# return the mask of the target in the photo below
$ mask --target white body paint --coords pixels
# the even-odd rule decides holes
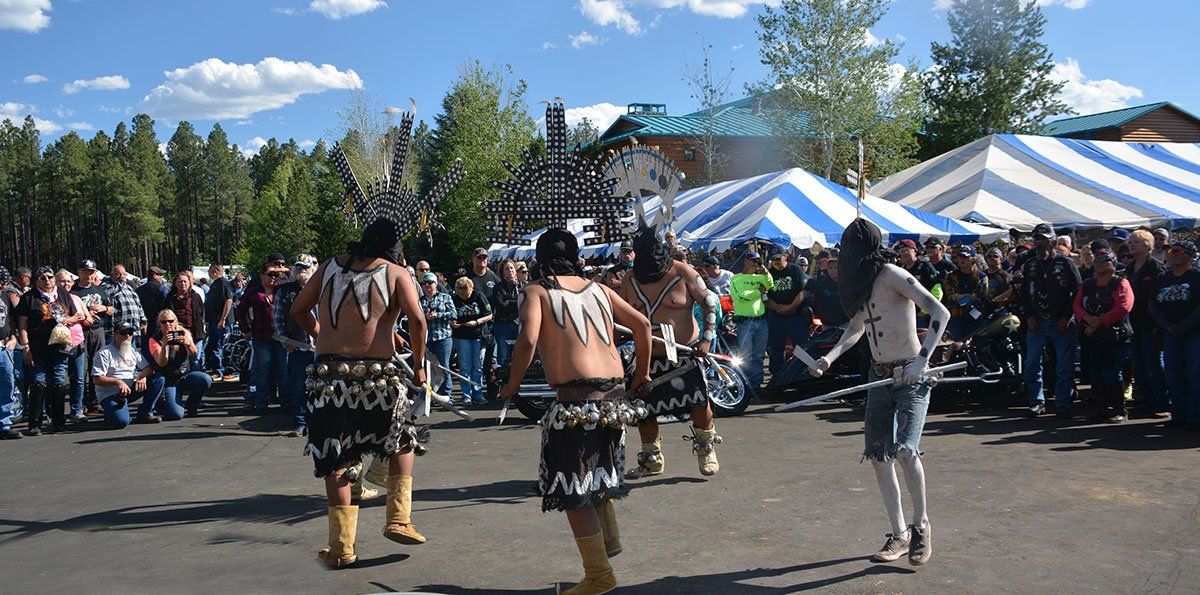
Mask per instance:
[[[370,294],[373,289],[380,295],[385,310],[390,306],[390,298],[388,266],[384,263],[371,270],[359,272],[351,271],[343,272],[342,267],[331,259],[326,265],[321,287],[322,291],[321,298],[325,298],[326,292],[331,292],[329,306],[330,320],[333,328],[337,329],[340,310],[346,299],[353,295],[361,318],[364,323],[371,318],[371,303]]]
[[[567,328],[566,319],[569,316],[579,339],[586,346],[590,337],[589,324],[599,338],[607,345],[611,344],[611,338],[607,330],[613,319],[611,302],[599,285],[593,282],[578,293],[563,289],[551,289],[547,290],[551,310],[556,323],[563,328]]]

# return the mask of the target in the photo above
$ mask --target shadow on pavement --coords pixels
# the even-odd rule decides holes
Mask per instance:
[[[0,527],[10,527],[0,531],[5,542],[19,540],[54,530],[78,532],[95,532],[136,530],[160,527],[193,525],[214,522],[228,522],[265,523],[294,525],[324,516],[326,512],[326,502],[324,496],[307,496],[272,494],[260,494],[248,497],[222,500],[181,502],[127,507],[55,521],[30,521],[0,518]]]
[[[170,441],[175,440],[203,439],[230,436],[264,436],[259,432],[217,431],[184,431],[180,432],[169,432],[153,434],[134,434],[122,436],[81,440],[75,443],[80,445],[119,442]]]
[[[780,568],[761,568],[686,577],[670,576],[639,584],[617,586],[620,593],[658,594],[663,593],[689,593],[754,594],[797,592],[822,588],[870,575],[889,574],[913,574],[914,570],[896,566],[871,564],[868,557],[853,557],[802,564]],[[773,577],[855,562],[868,565],[857,570],[841,575],[781,587],[743,584],[739,581]],[[453,585],[438,584],[415,587],[416,592],[445,593],[449,595],[481,595],[487,593],[533,593],[546,592],[547,588],[533,589],[506,589],[465,587]],[[573,583],[564,583],[562,587],[569,587]]]

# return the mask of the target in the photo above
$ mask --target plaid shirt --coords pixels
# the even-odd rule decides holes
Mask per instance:
[[[292,337],[287,334],[287,320],[290,315],[290,310],[295,300],[302,288],[298,282],[292,281],[276,289],[274,296],[273,313],[273,319],[274,327],[280,335],[307,343],[310,348],[315,346],[313,339],[305,333],[303,338]],[[316,315],[315,307],[312,312]]]
[[[450,338],[452,332],[449,323],[457,317],[457,313],[450,295],[439,291],[431,298],[427,298],[423,292],[420,297],[420,305],[423,311],[427,313],[426,317],[427,323],[427,341],[437,341]]]
[[[239,326],[246,337],[252,340],[271,341],[275,331],[272,296],[266,293],[260,285],[247,290],[240,301],[238,307]]]
[[[125,282],[114,282],[110,280],[107,283],[109,290],[109,297],[114,308],[111,322],[113,329],[117,329],[124,323],[128,322],[139,328],[145,327],[148,321],[139,299],[132,286]]]

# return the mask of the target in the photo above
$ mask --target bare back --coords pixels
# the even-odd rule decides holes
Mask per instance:
[[[523,300],[537,300],[541,320],[536,345],[544,367],[548,383],[554,386],[577,380],[596,378],[621,378],[624,374],[624,367],[613,338],[613,300],[616,296],[610,289],[601,284],[574,277],[558,277],[560,289],[549,289],[537,283],[531,284],[523,290]]]
[[[316,348],[317,355],[327,354],[376,359],[389,359],[394,353],[393,333],[396,323],[401,313],[402,289],[401,277],[408,273],[399,266],[382,259],[375,259],[359,270],[344,270],[344,265],[331,258],[315,273],[312,282],[318,283],[318,319],[322,332],[317,335]]]

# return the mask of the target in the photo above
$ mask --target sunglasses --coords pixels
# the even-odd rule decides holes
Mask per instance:
[[[1186,250],[1182,248],[1171,248],[1166,251],[1167,254],[1172,255],[1181,255],[1188,254]]]
[[[177,322],[177,319],[166,319],[158,320],[159,324],[164,324],[173,323]]]
[[[422,287],[423,286],[430,285],[428,286],[436,285],[436,281],[425,281],[421,282]]]
[[[284,273],[276,271],[274,272],[268,273],[268,276],[273,279],[277,279],[283,277]]]
[[[37,278],[44,280],[54,280],[54,276],[50,274],[45,274],[40,276]]]
[[[419,272],[429,272],[431,269],[427,267],[419,267],[415,269],[415,270]]]

